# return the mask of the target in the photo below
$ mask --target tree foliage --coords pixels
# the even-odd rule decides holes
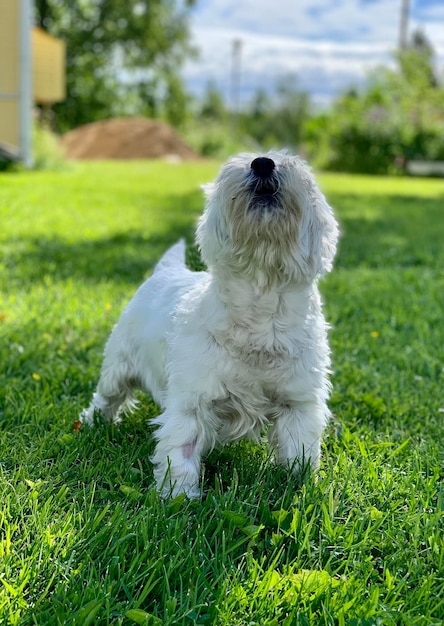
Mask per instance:
[[[209,156],[223,156],[226,148],[235,149],[263,149],[281,147],[297,149],[302,142],[305,124],[309,115],[310,102],[308,94],[299,91],[294,76],[287,76],[277,81],[273,92],[269,93],[263,89],[258,89],[248,104],[239,112],[229,111],[221,94],[213,83],[209,82],[197,113],[201,124],[203,120],[205,135],[197,148],[203,153]]]
[[[178,72],[186,56],[192,53],[187,23],[188,9],[194,4],[195,0],[103,0],[35,0],[35,12],[37,24],[52,34],[63,39],[67,46],[67,97],[65,101],[54,106],[56,128],[62,130],[84,123],[126,113],[136,113],[157,116],[161,115],[176,124],[185,114],[187,99]]]
[[[444,160],[444,146],[442,139],[444,132],[444,89],[439,85],[435,75],[433,49],[423,34],[418,33],[413,36],[409,47],[395,54],[396,68],[380,68],[373,73],[366,88],[360,92],[351,90],[337,99],[329,112],[313,119],[307,128],[308,142],[311,152],[320,158],[320,164],[331,169],[353,172],[388,173],[403,170],[408,160]]]
[[[285,76],[278,81],[272,95],[261,89],[257,91],[250,106],[243,113],[241,117],[241,127],[244,133],[254,138],[257,143],[266,148],[283,146],[295,149],[300,145],[303,137],[304,127],[309,115],[310,102],[308,94],[298,90],[295,76]]]

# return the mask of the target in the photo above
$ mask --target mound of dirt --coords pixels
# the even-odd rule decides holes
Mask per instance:
[[[81,126],[65,134],[61,141],[63,149],[67,157],[73,159],[144,159],[168,157],[180,160],[190,160],[199,158],[198,154],[193,150],[181,139],[173,128],[164,122],[142,118],[115,118]]]

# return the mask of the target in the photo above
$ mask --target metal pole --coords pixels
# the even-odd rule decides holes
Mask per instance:
[[[408,27],[410,8],[410,0],[401,0],[401,13],[400,20],[399,43],[399,47],[400,51],[407,49],[408,31]]]
[[[21,157],[26,167],[31,167],[33,162],[32,157],[32,69],[31,46],[32,11],[31,0],[20,0],[20,44],[19,67],[19,106],[20,128],[20,149]]]
[[[241,73],[241,58],[242,40],[238,39],[233,39],[232,55],[231,78],[231,99],[232,119],[233,135],[236,136],[238,128],[238,118],[240,106],[240,95]]]

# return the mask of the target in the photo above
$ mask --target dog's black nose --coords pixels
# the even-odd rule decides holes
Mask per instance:
[[[251,163],[251,168],[255,174],[261,178],[268,178],[272,173],[275,168],[275,164],[273,160],[267,157],[256,157]]]

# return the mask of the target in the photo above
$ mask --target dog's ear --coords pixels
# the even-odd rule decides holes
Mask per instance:
[[[219,255],[221,250],[227,242],[227,229],[224,214],[215,208],[215,198],[212,193],[215,187],[213,183],[203,186],[207,199],[205,209],[199,219],[196,231],[196,242],[201,253],[201,256],[204,262],[208,267],[212,267]]]
[[[214,183],[211,182],[211,183],[202,184],[200,187],[203,192],[205,196],[205,197],[209,197],[215,187]]]
[[[332,210],[326,199],[313,180],[311,182],[308,195],[309,199],[310,209],[303,212],[302,222],[300,232],[300,245],[308,265],[314,276],[320,277],[331,271],[336,250],[339,233],[338,225]]]
[[[339,233],[338,224],[334,216],[332,209],[319,189],[317,189],[316,199],[317,209],[316,213],[320,224],[319,232],[321,236],[320,255],[320,259],[319,276],[332,271],[333,262],[336,252]]]

